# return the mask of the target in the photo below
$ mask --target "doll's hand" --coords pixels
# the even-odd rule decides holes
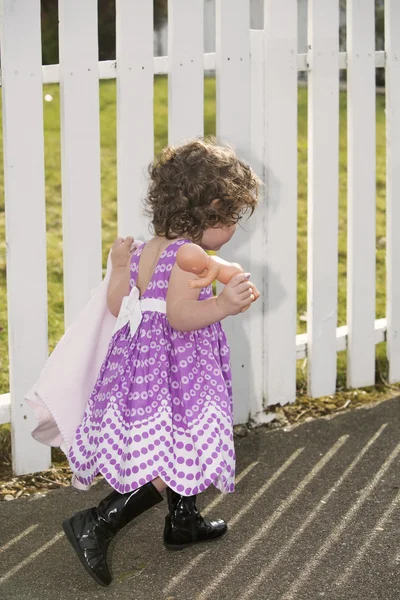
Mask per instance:
[[[114,242],[111,252],[111,260],[113,268],[125,267],[129,264],[132,252],[135,248],[134,245],[134,241],[133,237],[128,237],[126,238],[117,238]]]
[[[238,274],[232,278],[221,293],[217,298],[217,305],[224,316],[231,316],[236,315],[247,310],[256,297],[253,292],[254,286],[250,284],[245,274]]]

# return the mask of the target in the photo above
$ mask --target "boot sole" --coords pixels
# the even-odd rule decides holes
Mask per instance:
[[[217,541],[223,537],[225,534],[226,536],[227,531],[224,532],[224,533],[219,536],[215,538],[211,538],[197,541],[193,542],[189,542],[184,544],[177,545],[173,544],[168,544],[164,543],[164,547],[168,550],[171,551],[179,551],[189,547],[195,545],[208,542],[213,542]]]
[[[87,564],[83,556],[80,548],[77,542],[72,529],[68,520],[64,520],[62,523],[63,530],[70,544],[74,549],[76,554],[86,571],[92,578],[98,584],[103,587],[107,587],[110,585],[105,583],[100,579],[96,575],[90,568]]]

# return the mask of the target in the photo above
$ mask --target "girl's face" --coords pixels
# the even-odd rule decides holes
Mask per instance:
[[[230,241],[236,230],[237,226],[236,224],[229,226],[224,226],[212,228],[209,228],[204,231],[202,239],[200,244],[203,249],[208,250],[216,251],[220,249],[223,245]]]

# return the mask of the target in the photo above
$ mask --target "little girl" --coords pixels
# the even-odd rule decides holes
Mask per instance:
[[[188,282],[197,276],[182,271],[176,264],[176,253],[182,245],[195,242],[207,250],[218,250],[233,237],[238,222],[247,211],[252,214],[257,204],[258,182],[250,167],[236,157],[232,149],[218,145],[213,141],[196,140],[180,147],[165,149],[150,168],[151,181],[147,199],[147,208],[152,220],[155,237],[131,253],[132,238],[117,239],[112,248],[112,272],[107,294],[108,309],[119,319],[85,413],[68,454],[72,471],[83,487],[89,487],[97,473],[101,473],[114,490],[95,507],[76,514],[63,522],[63,528],[84,567],[100,585],[110,585],[111,577],[106,558],[108,545],[113,536],[132,519],[162,500],[161,492],[166,488],[169,513],[165,521],[164,542],[167,549],[180,549],[197,542],[216,539],[226,532],[227,526],[223,520],[208,521],[201,516],[196,506],[196,496],[212,484],[222,492],[234,492],[235,460],[233,437],[230,359],[228,344],[220,323],[226,316],[239,314],[260,295],[244,274],[234,277],[217,297],[213,297],[212,288],[191,289]]]

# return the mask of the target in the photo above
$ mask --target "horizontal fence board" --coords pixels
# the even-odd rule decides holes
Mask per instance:
[[[116,69],[117,65],[115,60],[109,60],[107,61],[100,61],[98,66],[99,70],[99,77],[101,80],[116,79]],[[43,84],[59,83],[59,65],[54,65],[45,65],[42,67],[43,71]],[[153,57],[153,67],[155,75],[168,74],[168,56]],[[204,53],[204,71],[215,71],[216,67],[216,53]],[[308,54],[297,54],[297,71],[308,71]],[[384,51],[375,51],[375,64],[376,68],[384,68],[386,63],[386,55]],[[341,52],[339,55],[339,69],[343,70],[347,70],[347,53]],[[261,30],[253,30],[257,32]]]
[[[0,425],[10,423],[11,419],[11,395],[9,392],[8,394],[4,394],[0,395]]]
[[[374,333],[375,345],[386,341],[387,323],[387,319],[379,319],[375,321]],[[336,352],[344,351],[347,349],[348,335],[348,326],[343,326],[336,329]],[[307,358],[307,333],[303,334],[296,335],[296,344],[297,360],[302,360]]]
[[[0,397],[0,425],[9,422],[11,413],[10,406],[10,394],[2,394]],[[297,360],[304,360],[307,356],[307,333],[303,334],[298,334],[296,337],[296,356]],[[377,345],[386,341],[386,334],[387,328],[386,323],[386,319],[380,319],[375,321],[375,344]],[[336,348],[337,352],[344,351],[347,349],[347,340],[348,330],[347,326],[337,328],[336,337]],[[257,414],[256,412],[252,412],[253,416]],[[257,405],[258,410],[261,408]]]

